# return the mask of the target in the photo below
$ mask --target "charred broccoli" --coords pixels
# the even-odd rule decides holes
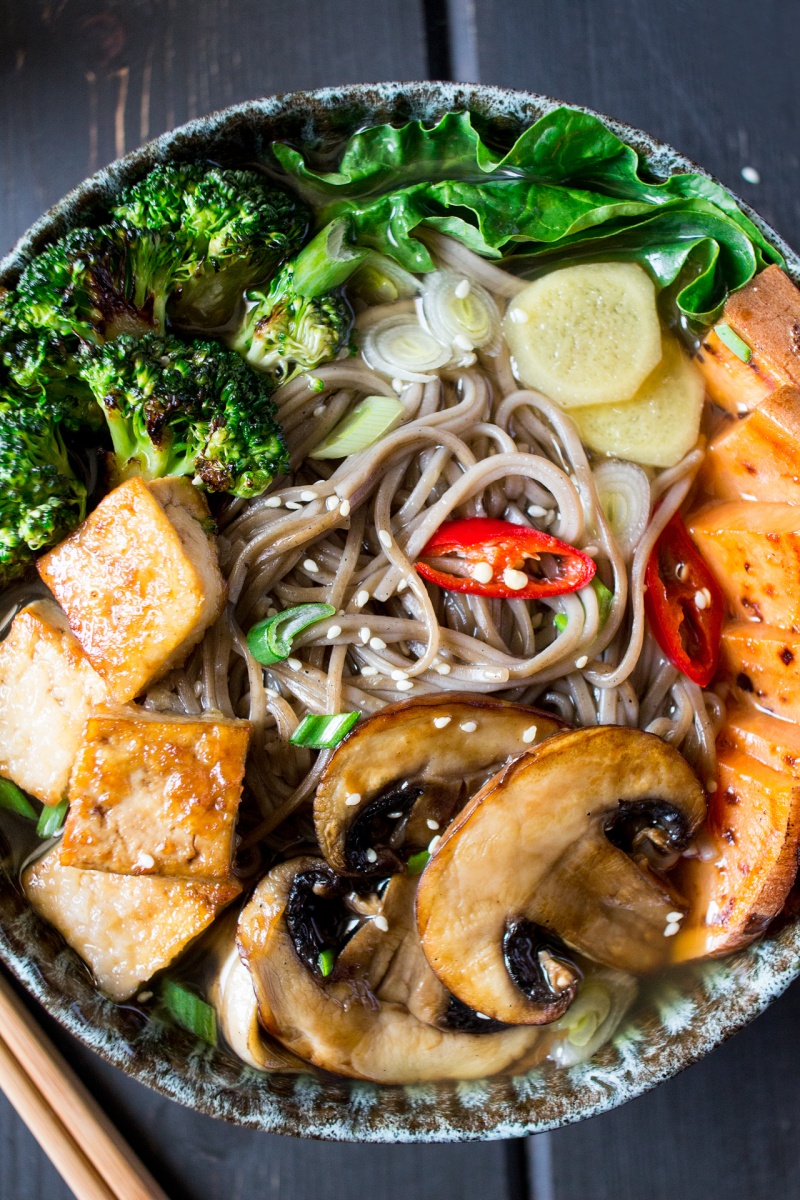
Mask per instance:
[[[161,165],[153,169],[141,182],[125,189],[111,213],[129,233],[150,230],[174,236],[180,242],[186,277],[180,295],[175,297],[172,315],[178,324],[211,329],[226,323],[245,289],[270,277],[278,265],[298,248],[308,223],[308,213],[297,199],[271,186],[263,176],[253,171],[225,169],[202,164]]]
[[[0,390],[0,581],[5,582],[22,573],[39,551],[60,541],[80,524],[86,514],[86,488],[73,469],[61,433],[58,408],[44,403],[34,404],[23,394],[6,387]]]
[[[285,382],[332,359],[346,343],[351,325],[351,314],[345,302],[337,292],[328,292],[312,299],[296,292],[293,285],[293,264],[289,263],[282,270],[266,292],[248,292],[250,305],[242,323],[230,343],[254,368],[270,375],[276,384]]]
[[[286,469],[286,452],[279,427],[274,423],[269,383],[249,370],[238,356],[218,342],[197,340],[187,342],[168,335],[147,335],[139,340],[126,335],[100,348],[86,348],[81,355],[81,369],[105,415],[114,449],[116,478],[140,475],[147,479],[170,475],[188,475],[203,490],[249,497],[263,493],[276,473]]]
[[[0,371],[20,395],[20,399],[29,404],[48,406],[58,412],[60,427],[71,434],[89,434],[103,428],[103,418],[89,385],[79,376],[77,360],[65,340],[53,334],[41,332],[27,336],[8,331],[6,337],[0,324]]]

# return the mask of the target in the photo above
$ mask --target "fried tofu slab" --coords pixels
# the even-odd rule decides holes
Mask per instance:
[[[8,635],[0,645],[0,773],[46,804],[56,805],[66,796],[70,774],[81,740],[83,727],[91,709],[110,700],[106,684],[92,666],[58,606],[48,599],[30,604],[16,615]]]
[[[721,500],[749,500],[788,503],[800,506],[800,390],[792,387],[779,388],[749,416],[733,422],[713,439],[709,445],[700,478],[702,489]]]
[[[59,855],[63,865],[134,875],[145,874],[223,882],[230,877],[235,822],[241,793],[250,728],[246,721],[152,713],[133,707],[94,714],[88,719],[70,783],[68,815]]]
[[[746,622],[730,622],[723,628],[721,662],[739,696],[748,696],[762,707],[790,722],[800,721],[800,635],[762,623]]]
[[[132,477],[106,496],[76,532],[38,560],[38,570],[65,612],[71,628],[96,671],[104,678],[115,700],[126,703],[183,660],[222,611],[227,589],[218,565],[215,541],[209,531],[209,510],[201,495],[186,478],[162,479],[149,484]]]

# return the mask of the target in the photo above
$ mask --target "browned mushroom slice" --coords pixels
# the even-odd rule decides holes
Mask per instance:
[[[239,947],[253,977],[262,1023],[287,1049],[316,1066],[350,1077],[397,1084],[445,1079],[471,1079],[511,1069],[516,1062],[530,1062],[541,1031],[531,1028],[502,1029],[472,1013],[472,1018],[485,1032],[462,1032],[441,1028],[449,997],[428,966],[420,947],[414,917],[415,878],[397,874],[370,908],[369,915],[346,942],[348,927],[355,919],[346,894],[351,882],[338,879],[322,859],[302,858],[279,864],[261,881],[239,920]]]
[[[562,1015],[574,996],[579,978],[566,946],[606,966],[637,973],[648,972],[666,961],[670,942],[664,936],[675,912],[685,913],[685,905],[659,874],[685,846],[705,815],[704,792],[682,755],[657,737],[636,730],[610,726],[572,731],[554,737],[499,772],[467,805],[437,848],[422,875],[417,898],[418,924],[426,957],[445,986],[470,1007],[506,1023],[546,1023]]]
[[[561,721],[531,708],[486,697],[451,694],[447,696],[431,695],[386,708],[358,726],[335,751],[319,783],[314,804],[316,832],[323,854],[338,873],[352,875],[385,875],[401,868],[404,852],[425,848],[437,832],[443,829],[464,804],[503,764],[564,727]]]

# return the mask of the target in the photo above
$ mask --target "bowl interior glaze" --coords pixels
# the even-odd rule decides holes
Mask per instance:
[[[640,1005],[614,1038],[592,1061],[561,1072],[545,1066],[520,1077],[500,1077],[476,1082],[397,1087],[314,1076],[264,1076],[244,1066],[226,1051],[199,1044],[191,1036],[156,1019],[145,1023],[139,1011],[115,1005],[98,996],[82,963],[53,930],[33,914],[19,889],[9,855],[0,864],[0,959],[63,1026],[114,1065],[171,1098],[210,1115],[269,1132],[354,1141],[448,1141],[503,1138],[539,1131],[602,1112],[638,1095],[700,1058],[756,1016],[800,973],[800,919],[792,913],[775,922],[761,942],[727,960],[687,968]],[[542,96],[490,87],[433,83],[386,83],[290,94],[246,103],[192,122],[158,138],[86,180],[36,222],[0,264],[0,285],[12,286],[28,258],[69,228],[98,221],[119,187],[140,177],[157,162],[210,158],[229,165],[261,161],[274,138],[322,151],[364,125],[420,119],[433,122],[450,109],[470,108],[497,137],[512,138],[559,102]],[[614,131],[638,149],[657,176],[700,168],[669,147],[628,126],[603,117]],[[800,261],[767,224],[742,203],[744,209],[785,254],[790,275],[800,282]]]

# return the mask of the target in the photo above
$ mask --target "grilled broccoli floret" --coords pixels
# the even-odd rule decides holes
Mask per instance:
[[[297,294],[293,286],[293,266],[290,262],[282,270],[266,292],[249,291],[248,298],[250,305],[242,323],[230,343],[254,368],[271,376],[277,385],[334,358],[347,341],[352,319],[349,308],[337,292],[329,292],[312,299]]]
[[[70,434],[90,434],[103,428],[103,418],[90,387],[78,374],[79,366],[66,341],[55,334],[40,332],[26,336],[9,329],[4,330],[0,323],[0,360],[2,364],[2,373],[17,391],[23,393],[26,403],[49,406],[59,423],[60,428]]]
[[[126,189],[111,212],[128,231],[152,230],[171,233],[181,244],[187,276],[180,295],[175,298],[172,315],[179,324],[210,328],[226,323],[245,289],[271,276],[277,266],[298,248],[308,224],[308,212],[296,198],[271,186],[263,176],[253,171],[224,169],[201,163],[186,165],[161,165],[152,170],[141,182]]]
[[[73,470],[61,433],[57,412],[44,404],[32,404],[24,394],[5,388],[0,393],[0,580],[4,583],[22,573],[39,551],[60,541],[80,524],[86,514],[86,488]]]
[[[269,382],[250,371],[237,355],[219,343],[205,340],[183,341],[168,335],[147,335],[139,340],[126,335],[97,349],[87,348],[83,351],[81,369],[105,415],[114,449],[116,478],[140,475],[147,479],[170,475],[188,475],[198,487],[211,492],[223,491],[247,498],[263,493],[276,473],[286,469],[286,452],[280,429],[274,421]]]

